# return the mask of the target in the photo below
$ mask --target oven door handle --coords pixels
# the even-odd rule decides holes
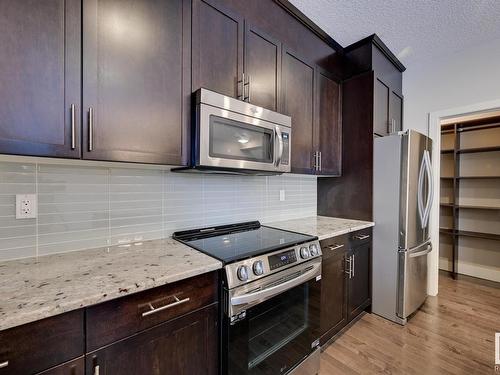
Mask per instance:
[[[317,262],[311,266],[309,270],[292,279],[271,287],[256,292],[240,295],[242,296],[236,296],[231,298],[231,305],[235,306],[237,305],[250,304],[255,302],[262,301],[267,299],[301,284],[310,280],[321,274],[321,262]]]

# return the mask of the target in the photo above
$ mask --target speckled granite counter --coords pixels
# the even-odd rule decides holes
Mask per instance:
[[[374,226],[374,222],[338,218],[319,216],[310,217],[283,221],[267,223],[265,225],[301,233],[317,236],[321,240]]]
[[[0,262],[0,330],[2,330],[72,310],[109,300],[129,294],[170,283],[218,269],[222,267],[221,262],[182,244],[172,239],[145,241],[145,242],[127,247],[116,246],[34,258]]]

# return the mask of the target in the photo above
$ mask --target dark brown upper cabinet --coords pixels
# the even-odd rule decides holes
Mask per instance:
[[[314,130],[315,138],[315,155],[317,159],[315,171],[318,175],[341,176],[342,156],[342,127],[341,94],[341,85],[335,80],[333,76],[323,69],[317,68],[316,73],[316,99],[317,113]]]
[[[0,153],[75,158],[80,158],[81,64],[81,0],[56,0],[34,1],[22,0],[12,1],[0,1],[0,45],[2,50],[0,56]]]
[[[316,162],[314,158],[315,153],[314,148],[315,145],[313,132],[315,115],[314,101],[315,91],[315,66],[284,46],[282,58],[282,112],[292,118],[291,153],[291,172],[296,173],[309,174],[314,173]]]
[[[186,163],[190,114],[190,76],[189,72],[190,50],[190,2],[186,0],[154,0],[138,2],[134,0],[85,0],[83,10],[83,106],[84,110],[83,155],[84,159],[182,165]]]
[[[350,76],[370,71],[374,71],[373,90],[373,133],[377,136],[383,136],[398,132],[403,128],[402,120],[403,112],[402,77],[405,68],[380,39],[375,34],[345,48],[345,54],[351,68]]]
[[[281,95],[282,99],[281,111],[292,117],[292,135],[291,162],[292,172],[297,173],[336,176],[341,174],[342,127],[341,114],[341,86],[332,75],[283,46]]]
[[[192,60],[193,92],[202,87],[275,111],[278,109],[281,62],[281,43],[249,23],[240,15],[210,0],[194,0],[193,5],[193,49]]]
[[[267,35],[255,27],[246,22],[245,29],[244,73],[243,99],[251,103],[274,111],[278,111],[281,74],[281,51],[282,47],[279,41]]]
[[[192,65],[193,91],[203,87],[231,97],[241,98],[243,94],[243,42],[244,22],[243,17],[208,0],[193,0],[192,27],[193,32],[192,51]]]

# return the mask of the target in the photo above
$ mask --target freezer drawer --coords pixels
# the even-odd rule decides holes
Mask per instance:
[[[414,312],[424,303],[427,296],[427,255],[432,249],[431,241],[427,241],[421,245],[411,249],[399,251],[399,271],[398,298],[397,315],[401,318],[405,319]]]

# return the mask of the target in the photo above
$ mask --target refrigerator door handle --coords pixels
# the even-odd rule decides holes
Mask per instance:
[[[432,244],[429,243],[426,248],[426,249],[421,251],[410,253],[409,252],[409,257],[412,258],[419,257],[425,255],[426,255],[432,251]]]
[[[423,185],[425,169],[426,162],[425,159],[425,152],[424,154],[421,161],[420,169],[418,178],[417,191],[417,205],[419,217],[420,218],[421,228],[425,228],[425,220],[424,213],[425,209],[423,203]]]
[[[434,195],[434,186],[433,179],[432,168],[429,151],[425,149],[423,158],[425,161],[425,166],[427,177],[428,183],[428,187],[426,207],[424,213],[424,228],[427,227],[429,221],[431,208],[432,208],[432,203]]]

